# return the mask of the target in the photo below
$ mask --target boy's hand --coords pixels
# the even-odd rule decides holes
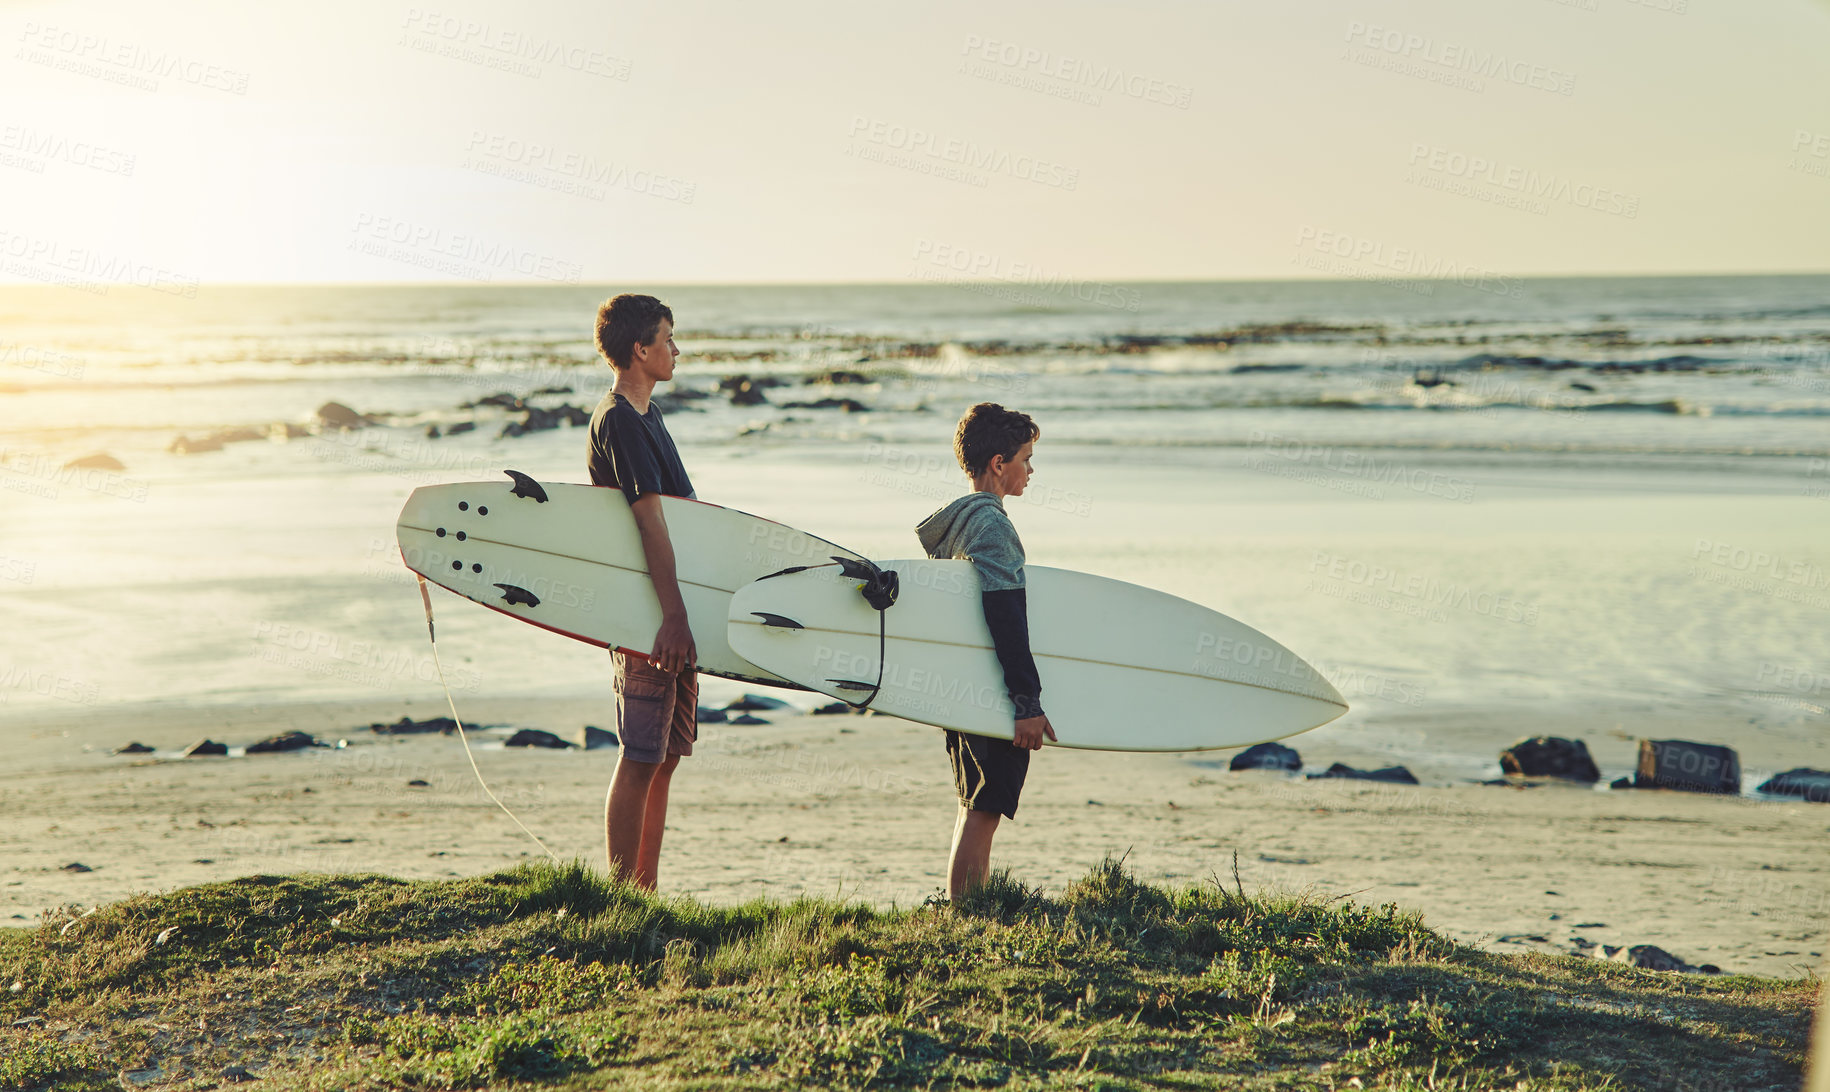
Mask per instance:
[[[664,616],[649,658],[651,666],[669,674],[678,674],[684,669],[690,668],[696,661],[696,652],[687,616],[683,613]]]
[[[1048,717],[1043,715],[1016,720],[1013,743],[1019,747],[1032,750],[1038,750],[1042,747],[1045,734],[1048,741],[1058,741]]]

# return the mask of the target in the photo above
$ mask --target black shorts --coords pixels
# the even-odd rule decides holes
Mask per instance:
[[[946,745],[953,771],[955,785],[962,806],[971,810],[999,813],[1013,820],[1025,780],[1031,752],[1004,739],[945,730]]]

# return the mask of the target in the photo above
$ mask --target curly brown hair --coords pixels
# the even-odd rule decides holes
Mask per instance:
[[[959,463],[968,475],[975,478],[985,470],[993,457],[999,455],[1012,460],[1024,444],[1040,438],[1040,428],[1028,415],[1007,409],[995,403],[983,402],[970,407],[961,418],[956,428],[954,448]]]
[[[658,333],[660,322],[664,319],[671,323],[675,320],[671,309],[654,296],[625,293],[614,297],[600,306],[596,317],[595,340],[600,352],[613,368],[621,369],[630,365],[633,344],[652,345]]]

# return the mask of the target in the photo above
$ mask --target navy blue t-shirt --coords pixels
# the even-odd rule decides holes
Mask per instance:
[[[651,400],[647,413],[638,413],[622,395],[609,392],[597,406],[591,420],[588,468],[593,485],[620,488],[632,504],[641,495],[658,494],[694,498],[693,488],[675,446],[665,426],[659,406]]]

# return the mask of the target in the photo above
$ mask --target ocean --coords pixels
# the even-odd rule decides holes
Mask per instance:
[[[1031,493],[1013,508],[1033,564],[1085,569],[1194,597],[1266,631],[1321,667],[1356,706],[1344,720],[1291,742],[1305,749],[1401,762],[1440,780],[1496,775],[1496,750],[1523,734],[1584,734],[1611,777],[1629,763],[1633,739],[1677,734],[1738,746],[1750,771],[1824,762],[1830,663],[1830,276],[1094,284],[1013,280],[885,285],[648,288],[674,307],[681,360],[667,415],[702,498],[775,517],[882,558],[914,553],[913,523],[965,488],[949,448],[954,420],[972,402],[994,400],[1035,415],[1043,428]],[[526,471],[547,480],[584,480],[583,430],[566,425],[514,434],[533,410],[593,407],[611,379],[590,341],[595,307],[620,287],[356,286],[203,287],[186,296],[0,288],[0,725],[126,715],[145,707],[372,701],[377,719],[442,705],[413,585],[392,549],[392,520],[413,486]],[[440,638],[460,701],[609,695],[603,654],[442,597]],[[324,428],[316,413],[333,401],[362,416],[351,429]],[[738,405],[727,388],[743,375],[764,401]]]

